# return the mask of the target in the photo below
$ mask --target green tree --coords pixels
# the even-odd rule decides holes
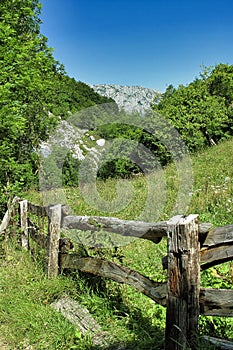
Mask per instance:
[[[0,131],[0,178],[1,186],[0,193],[1,203],[5,202],[9,195],[19,194],[20,189],[29,186],[36,181],[36,173],[39,165],[39,161],[36,151],[42,140],[46,140],[51,130],[56,124],[59,116],[66,118],[69,112],[73,112],[94,104],[108,102],[108,98],[102,98],[87,85],[69,78],[66,74],[63,66],[54,59],[52,50],[47,45],[47,38],[40,33],[40,17],[41,5],[39,0],[2,0],[0,4]]]
[[[233,65],[221,64],[220,64],[213,68],[213,69],[211,73],[207,79],[207,85],[209,93],[214,96],[220,96],[224,98],[225,98],[226,104],[228,106],[230,106],[233,102]]]
[[[218,94],[211,94],[209,90],[209,79],[201,78],[194,81],[187,86],[180,85],[176,90],[171,91],[171,89],[165,92],[164,97],[158,105],[154,105],[153,109],[172,122],[172,125],[176,128],[191,151],[195,151],[212,144],[216,143],[230,135],[230,133],[228,129],[229,117],[228,109],[225,102],[225,97]]]
[[[31,182],[35,168],[36,155],[34,151],[38,146],[41,139],[45,139],[48,134],[50,126],[54,124],[54,118],[48,118],[46,107],[42,103],[46,91],[51,85],[51,81],[56,71],[56,63],[52,56],[51,52],[46,45],[46,39],[39,34],[39,22],[38,15],[40,8],[38,1],[25,0],[21,1],[17,0],[11,1],[3,0],[0,5],[0,15],[1,19],[0,26],[0,69],[1,73],[0,80],[0,153],[1,151],[0,167],[1,191],[7,195],[12,191],[17,191],[21,186]]]

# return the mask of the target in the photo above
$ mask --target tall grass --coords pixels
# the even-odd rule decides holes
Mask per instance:
[[[9,343],[19,349],[31,344],[34,349],[97,349],[91,345],[90,340],[82,339],[76,329],[49,307],[50,303],[64,293],[70,295],[86,306],[103,328],[112,334],[116,341],[124,344],[129,349],[163,349],[165,318],[165,309],[130,287],[76,272],[63,275],[52,281],[47,280],[44,276],[42,269],[28,254],[8,247],[1,260],[0,271],[0,317],[2,334],[6,337]],[[194,184],[190,195],[190,204],[185,214],[198,213],[201,221],[210,222],[216,226],[232,224],[233,194],[233,141],[228,141],[207,150],[192,157]],[[88,192],[84,189],[70,188],[65,189],[66,198],[74,213],[81,215],[95,215],[114,216],[125,219],[143,219],[147,221],[167,220],[173,215],[179,183],[175,163],[155,174],[155,192],[148,205],[148,177],[138,177],[120,182],[120,187],[125,186],[125,196],[131,196],[130,203],[116,211],[101,210],[87,201]],[[166,281],[166,272],[162,268],[161,260],[166,254],[166,239],[157,245],[150,242],[137,239],[130,243],[126,241],[117,249],[88,249],[89,254],[95,255],[99,254],[131,267],[157,281]],[[233,267],[231,263],[226,263],[210,269],[202,273],[202,286],[206,287],[227,288],[232,288],[233,272]],[[200,317],[200,333],[207,334],[233,339],[233,322],[231,318],[206,317]],[[109,179],[97,182],[98,195],[105,201],[117,200],[117,180]],[[24,195],[30,200],[39,203],[40,197],[39,193],[32,192]],[[200,349],[207,349],[207,345],[200,345]],[[163,176],[162,188],[159,179]],[[144,210],[146,202],[148,206],[146,212]]]

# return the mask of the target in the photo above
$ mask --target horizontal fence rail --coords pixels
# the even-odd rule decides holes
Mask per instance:
[[[71,215],[71,209],[66,205],[40,206],[25,200],[21,200],[16,196],[0,224],[0,234],[6,231],[10,223],[14,222],[16,213],[19,212],[19,225],[21,229],[21,244],[24,249],[30,249],[30,239],[35,242],[46,251],[47,276],[54,279],[62,269],[75,269],[95,275],[111,279],[119,283],[128,284],[157,303],[167,308],[165,350],[183,350],[187,344],[192,344],[192,349],[196,348],[194,335],[198,333],[198,315],[213,316],[233,316],[233,290],[206,288],[201,288],[200,277],[201,271],[213,266],[233,259],[233,225],[228,225],[214,229],[210,223],[199,223],[197,214],[186,217],[179,215],[168,221],[150,223],[141,221],[123,220],[111,217],[85,216],[77,216]],[[132,237],[149,240],[157,245],[164,236],[168,238],[168,255],[163,258],[163,267],[168,270],[168,277],[167,282],[157,282],[130,268],[102,258],[86,256],[81,256],[70,249],[74,246],[68,237],[60,237],[62,230],[76,230],[96,232],[106,232],[115,233],[125,237]],[[47,219],[47,227],[45,232],[41,232],[39,225],[34,223],[34,216]]]
[[[88,230],[95,232],[102,230],[115,233],[127,237],[133,237],[145,239],[150,240],[155,243],[159,243],[163,237],[167,237],[168,224],[167,221],[158,222],[154,223],[149,223],[140,221],[126,220],[121,220],[116,218],[110,217],[86,216],[67,216],[63,218],[62,227],[70,229],[77,229],[85,231]],[[200,234],[202,235],[206,234],[212,225],[210,224],[201,223],[199,228],[200,230]]]
[[[153,281],[141,274],[134,270],[124,266],[121,266],[111,261],[102,258],[88,257],[81,257],[77,255],[73,254],[61,254],[60,259],[61,268],[76,269],[102,277],[109,278],[119,283],[124,283],[134,287],[136,289],[142,293],[146,295],[156,302],[163,306],[166,306],[167,283],[157,282]]]

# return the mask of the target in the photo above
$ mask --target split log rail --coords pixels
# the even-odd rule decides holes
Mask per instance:
[[[0,235],[5,232],[11,221],[14,206],[18,206],[19,216],[19,223],[21,230],[21,244],[24,249],[30,249],[30,239],[34,241],[47,251],[46,256],[47,276],[54,279],[62,269],[75,269],[95,275],[111,279],[117,282],[130,285],[159,304],[167,307],[166,314],[165,350],[179,350],[188,348],[195,349],[199,315],[214,316],[233,316],[233,289],[200,288],[200,272],[218,264],[233,260],[233,224],[212,229],[212,224],[200,223],[196,214],[185,217],[180,215],[173,217],[168,221],[149,223],[138,221],[122,220],[110,217],[84,216],[76,216],[70,215],[69,207],[62,205],[57,205],[46,207],[36,205],[28,201],[16,198],[4,217],[0,226]],[[83,256],[69,251],[71,241],[66,238],[61,238],[61,229],[69,230],[76,229],[84,231],[98,232],[102,231],[111,232],[127,237],[134,237],[149,240],[157,245],[164,236],[168,238],[168,254],[163,260],[163,265],[168,271],[168,279],[166,283],[156,282],[128,267],[122,266],[102,258]],[[48,219],[48,227],[47,234],[41,233],[30,218],[30,214]]]

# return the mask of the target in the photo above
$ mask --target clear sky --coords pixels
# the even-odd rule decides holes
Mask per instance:
[[[54,48],[54,57],[65,65],[68,75],[84,82],[92,84],[105,84],[138,85],[153,88],[164,91],[169,84],[176,86],[180,84],[187,84],[195,79],[199,74],[201,65],[208,66],[224,63],[233,64],[233,0],[225,0],[219,1],[211,0],[82,0],[40,0],[43,6],[41,17],[43,24],[40,31],[49,39],[48,45]]]

